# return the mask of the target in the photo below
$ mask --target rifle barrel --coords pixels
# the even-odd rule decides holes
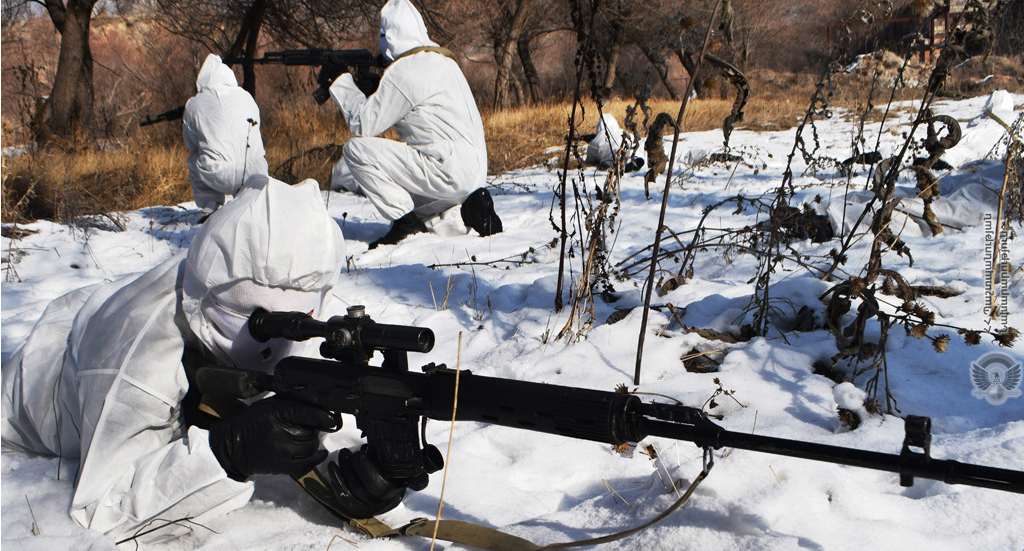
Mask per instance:
[[[729,447],[901,474],[901,485],[910,486],[914,477],[937,480],[950,484],[963,484],[1024,494],[1024,472],[931,458],[926,451],[917,453],[910,438],[918,428],[911,419],[907,420],[908,437],[901,454],[893,454],[730,431],[711,422],[701,410],[693,407],[667,404],[643,404],[635,395],[473,375],[467,372],[462,375],[457,420],[475,421],[613,444],[638,441],[649,435],[693,442],[700,447]],[[442,420],[449,418],[453,401],[450,372],[436,372],[426,377],[434,379],[430,393],[433,411],[428,412],[429,417]],[[422,376],[408,372],[400,377]]]
[[[715,448],[730,447],[747,450],[897,473],[905,477],[918,477],[941,481],[948,484],[963,484],[1024,494],[1024,472],[986,466],[966,464],[951,460],[938,460],[919,453],[890,454],[844,447],[729,431],[708,422],[715,430],[693,425],[646,418],[641,422],[641,433],[668,438],[694,441],[701,445],[708,445]]]

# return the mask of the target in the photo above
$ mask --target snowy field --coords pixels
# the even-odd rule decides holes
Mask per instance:
[[[573,339],[552,337],[566,324],[569,308],[553,311],[559,256],[549,216],[559,173],[540,167],[499,175],[489,183],[506,231],[488,238],[415,235],[396,246],[366,247],[389,227],[362,196],[325,192],[330,211],[344,230],[352,260],[336,293],[347,304],[364,304],[377,322],[430,327],[438,338],[433,351],[409,358],[414,367],[435,361],[483,375],[605,390],[632,384],[646,272],[616,284],[616,302],[596,301],[592,326]],[[716,450],[715,466],[685,507],[654,527],[603,549],[814,550],[961,549],[1024,550],[1024,495],[923,480],[903,489],[894,474],[733,449]],[[841,425],[836,406],[857,401],[858,391],[811,372],[813,362],[836,354],[835,339],[825,330],[786,333],[729,344],[684,331],[665,305],[672,304],[686,327],[734,331],[747,322],[757,260],[750,256],[709,250],[697,256],[693,280],[664,296],[653,296],[639,391],[671,396],[695,408],[706,404],[721,384],[733,397],[716,396],[718,423],[731,430],[898,454],[905,424],[899,415],[872,415],[853,431]],[[623,457],[605,445],[474,423],[429,423],[428,439],[444,451],[453,432],[444,493],[444,518],[477,521],[543,545],[601,535],[645,523],[677,500],[669,480],[686,487],[701,470],[701,450],[690,443],[648,438],[661,457],[656,461],[639,451]],[[1003,160],[986,157],[1005,131],[982,114],[987,98],[939,103],[935,111],[955,116],[963,126],[964,140],[943,157],[955,168],[940,173],[942,193],[935,210],[946,231],[933,238],[910,216],[894,220],[915,261],[889,253],[883,263],[917,285],[944,286],[960,292],[951,298],[923,297],[939,323],[972,329],[1024,328],[1024,296],[1019,269],[1007,287],[1005,317],[990,322],[984,314],[986,265],[996,191],[1002,186]],[[4,359],[22,342],[49,301],[73,288],[147,270],[187,247],[201,217],[193,203],[112,214],[77,227],[40,221],[20,228],[34,232],[18,240],[3,239],[2,352]],[[968,347],[953,330],[935,328],[931,335],[952,334],[947,352],[937,353],[928,339],[915,339],[896,326],[887,339],[889,382],[901,413],[933,418],[933,457],[1024,471],[1024,397],[1010,398],[998,406],[972,395],[971,363],[995,350],[1021,361],[1024,341],[1005,349],[984,336],[980,345]],[[199,527],[183,539],[145,549],[427,550],[429,539],[370,540],[340,525],[287,478],[257,477],[254,498],[246,507]],[[739,194],[752,198],[773,193],[781,181],[796,131],[733,133],[731,144],[744,163],[692,164],[721,148],[721,132],[684,133],[676,173],[686,178],[671,190],[665,224],[677,233],[695,228],[705,207]],[[77,463],[5,452],[2,457],[2,544],[5,550],[136,549],[75,525],[67,515]],[[644,199],[642,171],[624,176],[611,261],[618,263],[654,242],[663,177],[649,201]],[[809,202],[839,218],[847,191],[852,213],[865,186],[867,167],[860,166],[850,182],[833,170],[807,174],[797,154],[794,206]],[[820,324],[825,306],[817,298],[832,286],[790,262],[773,277],[774,293],[794,310],[807,304]],[[392,523],[436,515],[443,479],[439,471],[424,491],[408,494],[404,504],[385,516]],[[825,155],[848,158],[856,121],[839,113],[816,128]],[[868,148],[894,155],[912,112],[908,109],[890,126],[868,125]],[[717,373],[687,373],[679,358],[694,349],[717,350],[721,363]],[[756,211],[727,208],[714,211],[706,226],[735,229],[757,222]],[[854,247],[840,277],[859,273],[866,262],[869,238]],[[327,438],[328,448],[357,446],[358,434],[350,417],[347,428]],[[1006,250],[1012,267],[1024,265],[1024,249],[1016,240]],[[823,255],[838,243],[792,245],[808,255]],[[602,172],[586,170],[587,190],[605,182]],[[579,245],[569,265],[574,279],[580,272]],[[913,181],[906,172],[899,186],[912,197]],[[1019,115],[1024,96],[1017,95],[1010,121]],[[613,324],[607,319],[618,310],[630,311]],[[459,549],[440,541],[435,549]]]

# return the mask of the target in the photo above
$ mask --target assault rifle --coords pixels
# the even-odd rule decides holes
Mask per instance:
[[[378,57],[364,49],[340,50],[312,49],[295,49],[290,50],[265,52],[263,58],[228,57],[222,60],[225,65],[232,65],[249,63],[258,64],[280,64],[288,66],[314,66],[321,67],[332,66],[355,71],[355,79],[360,88],[368,95],[375,90],[381,76],[372,70],[383,66]],[[330,82],[319,82],[319,86],[313,93],[314,99],[321,105],[330,98],[329,90]]]
[[[246,399],[270,391],[287,398],[313,404],[333,412],[352,414],[366,438],[368,452],[382,474],[417,491],[426,487],[428,475],[444,465],[440,451],[421,440],[417,425],[428,418],[443,421],[455,420],[479,422],[616,445],[635,443],[650,435],[692,442],[705,450],[705,475],[711,449],[729,447],[898,473],[902,486],[910,486],[917,477],[1024,494],[1024,472],[937,459],[930,457],[930,418],[907,416],[905,438],[899,455],[731,431],[714,424],[700,408],[663,403],[643,403],[637,395],[483,376],[430,363],[420,373],[409,371],[407,352],[429,352],[434,344],[434,334],[429,328],[375,323],[359,305],[324,322],[300,312],[269,312],[258,308],[248,319],[249,332],[260,343],[277,337],[300,341],[323,337],[320,352],[326,359],[286,357],[277,364],[273,374],[219,367],[199,368],[195,379],[200,393]],[[381,351],[384,359],[379,367],[368,364],[375,351]],[[348,517],[349,522],[371,535],[377,535]],[[403,534],[417,533],[408,526],[399,531]],[[318,500],[317,492],[302,484]],[[456,380],[458,376],[458,403],[456,408]]]
[[[158,123],[181,119],[183,117],[185,106],[183,105],[159,114],[155,118],[148,115],[146,119],[140,123],[140,127],[142,127]]]

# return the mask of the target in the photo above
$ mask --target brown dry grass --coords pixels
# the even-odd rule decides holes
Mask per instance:
[[[2,222],[22,222],[37,218],[64,220],[80,215],[136,209],[147,206],[175,204],[192,200],[187,164],[188,153],[181,138],[181,122],[173,122],[145,128],[113,147],[86,147],[68,151],[52,149],[29,154],[4,156],[2,168]],[[274,176],[292,184],[307,177],[328,184],[333,165],[340,156],[340,148],[349,134],[338,116],[323,111],[295,110],[272,113],[264,119],[264,136],[268,163]]]
[[[540,164],[548,157],[544,152],[555,148],[564,149],[571,113],[571,104],[561,103],[520,107],[497,112],[484,113],[485,133],[488,141],[489,169],[491,173],[499,173],[522,167]],[[729,111],[732,102],[712,100],[690,102],[683,124],[684,130],[706,130],[715,128]],[[576,112],[577,134],[594,133],[598,118],[598,110],[595,103],[585,102],[583,108]],[[621,124],[626,120],[627,109],[634,103],[621,100],[612,100],[603,105],[603,112],[612,114]],[[661,100],[650,101],[651,121],[657,113],[664,111],[675,116],[679,108],[679,103]],[[636,122],[643,126],[643,113],[638,113]]]
[[[64,220],[80,215],[134,209],[157,204],[175,204],[191,194],[185,163],[187,153],[182,143],[156,147],[131,141],[123,147],[103,149],[88,149],[71,152],[52,151],[6,158],[3,164],[3,222],[9,222],[37,218]]]
[[[545,151],[564,148],[571,112],[571,104],[560,103],[520,107],[497,112],[484,112],[484,124],[488,142],[489,168],[492,174],[542,163],[550,157]],[[741,128],[768,130],[792,127],[805,112],[811,88],[809,79],[805,77],[792,77],[783,84],[791,87],[789,91],[751,97],[745,109],[745,116]],[[688,102],[682,123],[682,131],[705,131],[721,128],[723,119],[731,112],[733,101],[731,97],[727,99],[702,99]],[[582,110],[578,110],[576,123],[579,135],[594,132],[598,118],[596,103],[585,102]],[[648,124],[660,112],[668,112],[674,119],[680,108],[679,102],[665,100],[651,100],[647,105],[651,109]],[[622,124],[626,119],[627,109],[635,105],[633,101],[613,100],[603,105],[603,112],[612,114]],[[642,134],[645,122],[643,114],[638,112],[636,119]]]
[[[40,218],[66,220],[75,216],[135,209],[147,206],[174,204],[192,200],[186,161],[188,154],[181,140],[179,121],[135,131],[117,146],[100,149],[96,147],[5,157],[3,161],[2,218],[5,223]],[[263,114],[263,136],[272,176],[290,183],[310,177],[327,186],[332,168],[349,133],[336,109],[309,107],[313,104],[278,108]],[[571,105],[566,103],[531,106],[483,113],[489,156],[489,167],[492,174],[543,163],[551,149],[564,149]],[[790,75],[768,75],[754,90],[776,88],[772,93],[756,94],[748,103],[742,128],[779,129],[793,126],[804,112],[811,88],[809,78]],[[732,99],[706,99],[689,102],[683,122],[684,132],[717,129],[732,107]],[[579,134],[593,132],[598,118],[595,104],[586,104],[577,117]],[[651,100],[651,117],[663,111],[675,116],[680,108],[676,101]],[[604,111],[613,114],[620,122],[625,120],[627,108],[633,103],[615,99],[604,106]],[[637,123],[644,124],[642,113]]]

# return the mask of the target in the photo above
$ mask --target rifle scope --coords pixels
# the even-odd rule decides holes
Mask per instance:
[[[358,347],[367,350],[399,350],[425,353],[432,350],[435,340],[432,330],[428,328],[403,325],[380,324],[365,315],[365,309],[362,305],[349,307],[346,316],[333,316],[325,322],[317,320],[308,314],[300,312],[271,312],[259,307],[249,317],[248,326],[250,334],[257,342],[265,342],[273,338],[284,338],[296,341],[302,341],[314,338],[324,338],[331,347]]]

